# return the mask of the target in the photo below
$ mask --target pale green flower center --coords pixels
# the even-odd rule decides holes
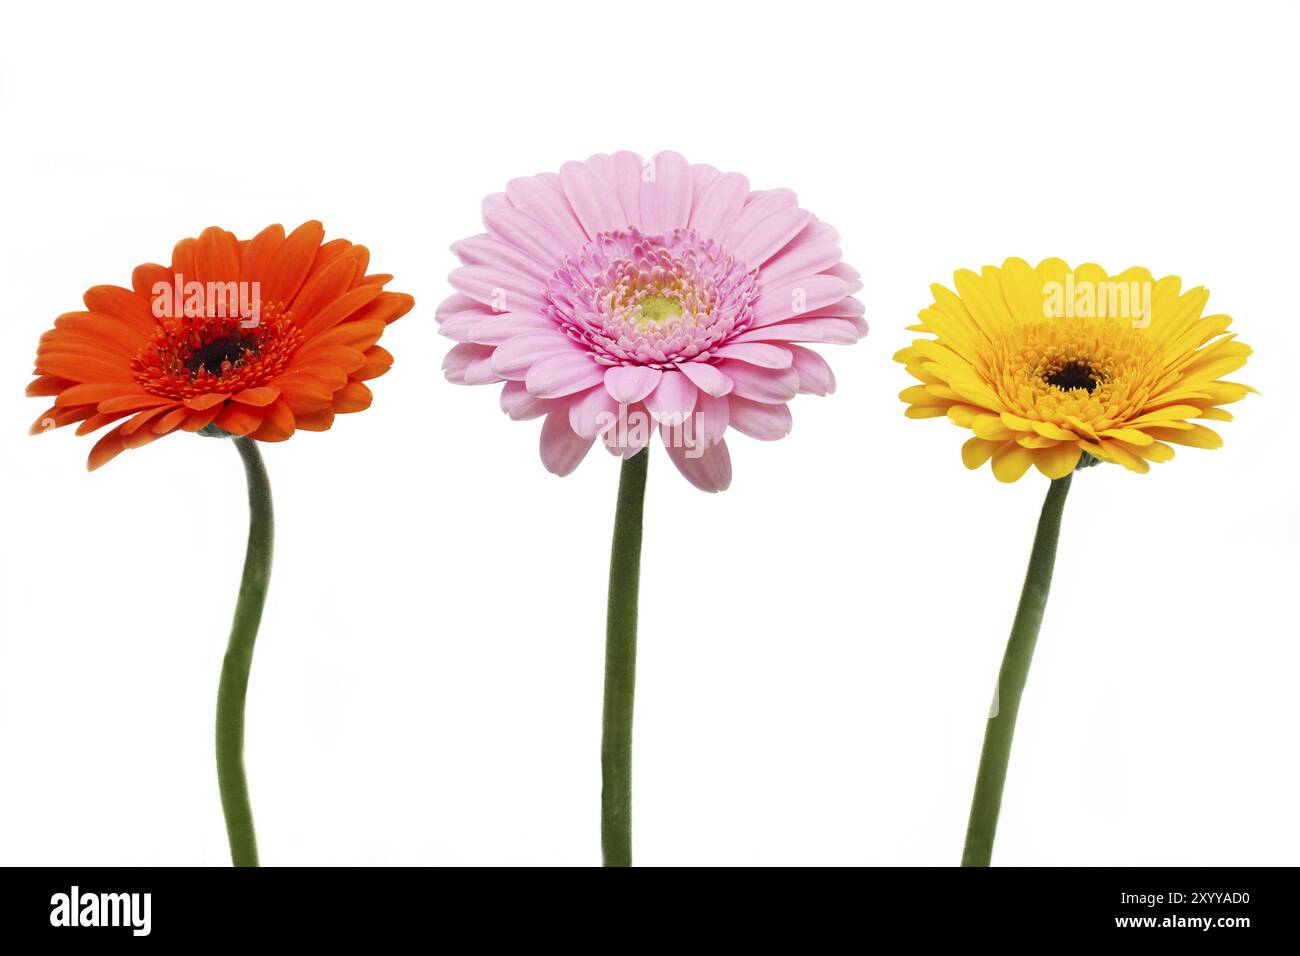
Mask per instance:
[[[650,296],[641,301],[637,318],[638,323],[643,326],[656,325],[662,324],[676,318],[680,318],[683,313],[679,303],[670,298],[662,296]]]

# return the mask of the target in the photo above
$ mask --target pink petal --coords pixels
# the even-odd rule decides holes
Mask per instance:
[[[807,225],[798,238],[802,242],[833,242],[838,245],[840,241],[839,233],[830,224],[814,219],[807,224]]]
[[[722,363],[720,368],[734,382],[733,395],[770,404],[779,404],[794,398],[798,391],[798,375],[792,368],[781,370],[767,369],[728,360]]]
[[[703,238],[716,238],[724,235],[726,230],[740,213],[749,191],[748,178],[736,173],[717,175],[702,191],[698,191],[700,183],[696,180],[695,207],[690,216],[690,226]]]
[[[848,287],[842,279],[827,275],[815,275],[792,280],[764,291],[755,309],[754,323],[757,328],[791,318],[795,318],[836,303],[848,296]]]
[[[718,398],[704,394],[698,397],[694,420],[697,441],[706,445],[714,444],[722,438],[728,426],[730,403],[728,398]]]
[[[556,401],[537,398],[528,393],[524,383],[520,381],[507,381],[503,387],[500,398],[501,409],[513,420],[520,421],[533,419],[550,411],[555,405]]]
[[[790,352],[786,349],[775,345],[734,341],[714,350],[712,354],[717,357],[734,359],[764,368],[781,369],[790,367],[792,361]]]
[[[680,372],[673,370],[663,372],[657,388],[645,399],[645,405],[656,421],[683,422],[695,408],[698,391],[695,385]]]
[[[460,342],[467,342],[471,340],[471,329],[493,313],[487,307],[463,294],[456,293],[441,302],[435,313],[435,319],[439,326],[439,333]]]
[[[688,224],[692,197],[692,178],[689,165],[683,156],[667,150],[652,157],[652,165],[645,171],[654,177],[648,182],[643,174],[639,201],[644,232],[652,235],[662,234]]]
[[[791,345],[786,347],[792,356],[792,366],[799,375],[799,392],[821,395],[828,395],[834,391],[836,384],[834,375],[828,363],[816,352],[799,346]]]
[[[545,316],[530,312],[502,312],[480,318],[470,329],[471,340],[480,344],[500,345],[512,338],[528,333],[544,333],[556,329],[555,323]]]
[[[567,409],[561,406],[548,413],[541,432],[540,441],[540,453],[542,461],[547,470],[562,477],[571,473],[583,459],[593,444],[593,439],[580,437],[570,428]]]
[[[700,199],[708,188],[719,178],[723,175],[720,170],[708,164],[691,164],[693,206],[698,207]]]
[[[843,261],[825,270],[826,274],[833,275],[843,280],[847,285],[849,294],[854,294],[863,288],[859,272]]]
[[[618,230],[627,226],[621,205],[608,185],[586,164],[570,161],[561,166],[560,178],[564,193],[588,237],[593,238],[599,233]]]
[[[472,344],[458,344],[451,349],[445,357],[442,364],[442,368],[447,379],[456,384],[466,384],[465,375],[471,364],[481,359],[490,358],[492,351],[491,347]]]
[[[480,265],[510,272],[544,286],[551,272],[516,246],[486,234],[466,238],[453,244],[451,250],[466,265]]]
[[[748,400],[732,395],[727,400],[730,405],[730,426],[753,438],[766,441],[777,440],[788,435],[792,427],[792,417],[786,404],[767,404]]]
[[[599,365],[589,356],[574,349],[544,357],[528,369],[524,382],[529,392],[540,398],[558,398],[573,394],[600,383],[603,379],[603,367]]]
[[[725,441],[720,441],[708,448],[687,450],[683,448],[667,447],[668,455],[683,476],[693,485],[700,490],[711,493],[726,490],[731,483],[732,473],[730,457]]]
[[[558,175],[553,173],[545,173],[511,180],[507,185],[507,194],[512,204],[518,209],[526,213],[542,225],[552,236],[552,246],[557,241],[564,250],[578,249],[586,240],[586,235],[563,194]]]
[[[700,390],[712,396],[718,397],[728,394],[732,389],[732,383],[729,378],[714,366],[703,362],[682,362],[676,367]]]
[[[745,239],[760,223],[781,211],[796,205],[797,197],[792,191],[784,189],[751,192],[741,213],[721,240],[723,245],[730,250]]]
[[[620,204],[625,225],[640,227],[640,190],[643,165],[641,157],[629,151],[620,151],[608,156],[595,156],[587,161],[610,187]]]
[[[521,307],[540,312],[544,311],[546,304],[542,296],[543,286],[517,273],[488,266],[470,265],[456,269],[449,275],[449,282],[457,291],[489,307],[495,312],[510,311]]]
[[[603,386],[596,386],[570,400],[569,407],[569,423],[573,431],[583,438],[594,438],[617,421],[619,406]]]
[[[505,194],[497,193],[484,200],[482,211],[484,224],[490,234],[524,251],[543,266],[554,266],[559,260],[556,236],[534,218],[512,205]]]
[[[842,253],[838,243],[829,241],[810,242],[798,239],[764,265],[760,273],[760,280],[768,287],[773,287],[805,275],[814,275],[831,267],[842,260]]]
[[[620,408],[620,417],[617,425],[606,430],[601,435],[601,439],[610,453],[623,458],[631,457],[647,445],[652,436],[653,428],[649,414],[643,405],[639,404],[630,407],[626,406]]]
[[[735,337],[733,342],[755,342],[770,341],[793,342],[813,342],[829,344],[852,344],[860,339],[864,333],[849,319],[824,318],[804,321],[783,322],[751,330]]]
[[[572,352],[578,354],[571,341],[557,329],[549,331],[525,332],[510,338],[496,348],[493,358],[493,370],[505,379],[523,379],[531,367],[547,356]]]
[[[471,386],[475,385],[490,384],[503,381],[503,377],[494,372],[492,366],[493,357],[489,354],[478,357],[470,362],[464,373],[463,384]]]
[[[811,213],[794,206],[779,212],[758,224],[731,251],[735,257],[751,266],[760,266],[779,251],[797,235],[811,218]]]
[[[617,403],[629,405],[643,400],[653,391],[658,384],[662,373],[658,370],[645,366],[613,366],[606,371],[604,377],[605,386]]]

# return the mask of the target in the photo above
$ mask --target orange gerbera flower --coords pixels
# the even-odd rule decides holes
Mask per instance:
[[[32,426],[33,433],[78,422],[77,435],[126,419],[101,438],[88,455],[91,471],[123,452],[179,430],[194,432],[212,426],[226,433],[266,441],[285,441],[297,429],[328,430],[336,414],[368,408],[372,395],[364,382],[388,371],[393,357],[377,343],[387,325],[413,308],[412,296],[382,290],[391,275],[366,275],[369,251],[342,238],[323,243],[323,225],[311,220],[286,236],[281,225],[272,225],[247,241],[215,226],[175,245],[170,266],[144,264],[134,270],[131,289],[96,285],[84,295],[85,311],[64,313],[40,340],[29,396],[54,396],[54,404]]]

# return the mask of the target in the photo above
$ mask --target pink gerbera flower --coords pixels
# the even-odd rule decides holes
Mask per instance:
[[[866,333],[857,272],[842,262],[837,231],[800,208],[791,190],[751,190],[746,176],[688,162],[677,153],[663,152],[648,160],[622,152],[565,164],[558,172],[517,179],[483,201],[485,232],[452,246],[463,265],[449,276],[456,291],[436,312],[442,333],[457,341],[442,366],[451,382],[474,385],[502,382],[501,407],[516,421],[545,416],[539,449],[546,469],[563,476],[576,468],[598,437],[616,456],[633,457],[658,430],[674,464],[697,488],[718,492],[730,484],[731,464],[723,434],[731,427],[761,441],[788,435],[792,419],[786,403],[798,393],[829,394],[835,379],[824,358],[797,343],[850,344]]]

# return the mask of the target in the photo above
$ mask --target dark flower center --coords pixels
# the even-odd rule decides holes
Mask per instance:
[[[1043,379],[1048,383],[1063,390],[1083,389],[1090,393],[1100,384],[1100,376],[1086,363],[1074,360],[1066,363]]]
[[[212,376],[220,376],[224,362],[230,362],[232,366],[242,360],[247,350],[256,354],[256,341],[235,337],[224,337],[215,339],[191,351],[183,365],[191,374],[197,374],[201,368],[205,368]]]

